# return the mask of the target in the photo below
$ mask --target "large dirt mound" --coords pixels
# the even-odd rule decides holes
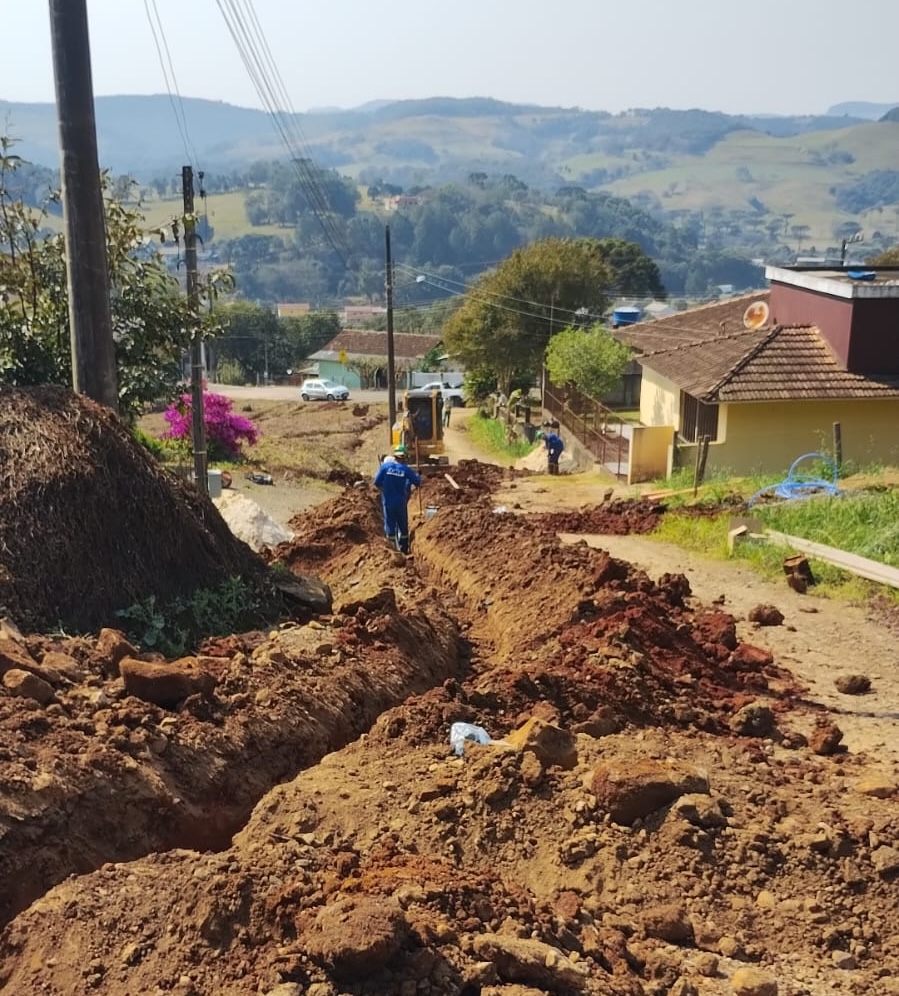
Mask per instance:
[[[163,602],[204,587],[213,587],[232,575],[260,575],[264,565],[244,544],[235,539],[214,506],[193,489],[172,477],[134,440],[125,425],[109,410],[61,388],[46,387],[33,389],[3,389],[0,400],[0,606],[24,628],[42,632],[60,627],[83,632],[114,621],[115,612],[151,595]]]

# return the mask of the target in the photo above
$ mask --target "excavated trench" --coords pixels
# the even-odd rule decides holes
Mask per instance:
[[[5,734],[0,769],[4,815],[0,820],[0,922],[7,922],[64,877],[173,848],[212,852],[226,848],[266,792],[367,732],[387,709],[449,683],[457,689],[470,677],[469,691],[435,715],[433,736],[443,737],[447,719],[502,721],[506,728],[537,699],[548,699],[561,722],[584,724],[600,713],[616,724],[686,719],[715,729],[750,689],[737,670],[726,685],[702,671],[732,652],[717,636],[687,637],[679,614],[684,584],[674,579],[662,590],[600,551],[560,546],[552,520],[494,514],[488,496],[503,472],[476,464],[457,470],[461,491],[436,480],[425,483],[426,501],[440,503],[440,513],[416,527],[413,562],[399,557],[381,540],[379,511],[372,493],[350,488],[342,496],[297,518],[297,538],[277,556],[293,570],[322,576],[335,592],[335,615],[301,626],[210,641],[199,664],[217,677],[213,697],[193,696],[172,712],[126,696],[115,671],[116,648],[84,641],[31,641],[35,660],[66,653],[78,666],[83,680],[62,690],[44,713],[24,699],[0,699],[0,728]],[[684,707],[684,672],[703,684],[717,708],[701,715]],[[590,665],[601,654],[638,659],[639,680]],[[521,577],[497,573],[499,565],[521,565]]]
[[[278,557],[297,571],[320,574],[334,585],[335,614],[273,635],[220,641],[219,711],[203,714],[199,702],[160,718],[142,706],[138,742],[153,753],[156,732],[172,741],[154,761],[118,742],[131,782],[110,766],[104,829],[94,864],[111,860],[109,826],[129,810],[120,799],[165,770],[169,792],[181,778],[200,814],[223,812],[242,791],[233,821],[275,784],[225,851],[206,855],[174,850],[103,869],[60,887],[14,919],[0,937],[0,989],[62,996],[84,984],[100,996],[132,992],[226,993],[231,996],[287,991],[378,996],[427,991],[434,996],[529,991],[637,996],[674,991],[677,978],[706,979],[693,960],[702,953],[758,961],[783,942],[812,949],[802,912],[756,907],[756,895],[813,896],[826,887],[841,917],[876,950],[895,902],[889,881],[866,882],[870,920],[852,912],[861,895],[859,882],[834,872],[851,847],[867,861],[865,829],[847,822],[804,840],[799,830],[821,818],[820,769],[808,762],[774,765],[749,730],[737,736],[732,721],[761,696],[780,720],[794,707],[796,686],[764,651],[739,641],[732,616],[693,604],[685,577],[651,578],[598,550],[557,541],[554,521],[494,512],[485,473],[454,472],[461,493],[429,481],[424,496],[440,510],[417,527],[411,563],[391,552],[381,539],[372,493],[353,489],[295,522],[297,540]],[[533,717],[579,735],[550,764],[523,750],[484,750],[448,759],[447,724],[459,720],[479,723],[499,738]],[[596,795],[629,775],[687,774],[688,807],[649,809],[632,826],[604,819]],[[92,734],[112,756],[107,733],[133,704],[116,700],[91,713]],[[34,865],[64,841],[61,829],[28,852]],[[139,801],[135,843],[152,850],[144,811]],[[70,843],[83,847],[87,825],[77,805]],[[877,821],[889,821],[888,801],[870,799]],[[712,756],[719,761],[712,780],[696,773]],[[233,770],[211,795],[219,765]],[[203,766],[203,778],[187,779],[189,764]],[[42,768],[29,768],[39,794]],[[838,930],[825,945],[848,944]]]

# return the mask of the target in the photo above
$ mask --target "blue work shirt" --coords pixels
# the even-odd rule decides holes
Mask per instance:
[[[407,493],[409,485],[420,486],[421,482],[421,476],[407,464],[397,461],[383,463],[374,478],[374,485],[381,489],[383,501],[386,505],[403,504],[407,501]]]
[[[550,432],[545,435],[544,440],[546,448],[550,457],[557,457],[564,451],[564,444],[561,438],[555,432]]]

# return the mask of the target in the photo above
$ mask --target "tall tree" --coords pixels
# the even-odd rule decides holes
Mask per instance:
[[[593,321],[608,307],[616,276],[605,257],[599,240],[547,238],[516,250],[494,270],[480,277],[468,291],[460,308],[451,316],[444,330],[444,341],[449,352],[458,356],[467,368],[493,376],[507,395],[516,376],[537,376],[552,333],[582,320]]]

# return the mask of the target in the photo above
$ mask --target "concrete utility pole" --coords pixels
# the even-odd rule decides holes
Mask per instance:
[[[187,294],[191,317],[194,324],[191,347],[191,393],[192,437],[195,483],[202,494],[208,495],[208,476],[203,385],[203,348],[199,316],[199,288],[197,250],[196,219],[194,212],[194,188],[192,167],[188,165],[182,168],[183,219]]]
[[[118,405],[117,377],[109,298],[109,283],[104,209],[98,160],[86,0],[49,0],[50,19],[61,156],[62,197],[64,217],[73,389],[117,411]]]
[[[387,346],[388,380],[389,430],[392,443],[392,431],[397,415],[394,339],[393,310],[393,270],[390,228],[388,224],[385,228],[385,260],[386,264],[385,279],[385,290],[387,314]]]

